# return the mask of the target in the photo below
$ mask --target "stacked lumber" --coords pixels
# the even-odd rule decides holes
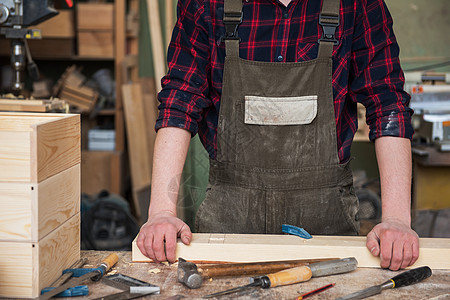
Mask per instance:
[[[42,288],[49,286],[60,276],[63,269],[70,267],[80,256],[80,115],[40,113],[12,113],[0,112],[0,293],[0,297],[25,298],[37,298]]]
[[[39,100],[28,100],[0,99],[0,111],[12,111],[35,112],[40,112],[59,111],[63,111],[65,108],[65,101],[59,99]]]
[[[83,112],[89,112],[94,109],[99,96],[97,91],[85,85],[87,78],[73,65],[66,70],[58,81],[54,89],[54,95],[55,95],[69,103],[69,104],[78,108]]]
[[[366,247],[366,237],[360,236],[315,236],[311,239],[304,239],[290,235],[236,234],[220,234],[198,233],[193,235],[190,246],[185,245],[179,240],[177,244],[176,255],[189,261],[206,262],[254,262],[328,258],[336,258],[355,257],[358,261],[358,267],[380,268],[380,259],[372,255]],[[428,265],[431,269],[450,269],[450,261],[448,257],[450,250],[450,239],[438,238],[420,238],[420,257],[412,267],[416,267]],[[135,239],[132,244],[132,262],[147,262],[152,261],[139,251]]]

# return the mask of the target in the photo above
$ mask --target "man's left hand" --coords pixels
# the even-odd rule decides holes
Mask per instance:
[[[395,271],[401,269],[403,269],[415,263],[419,256],[419,237],[409,226],[392,220],[387,220],[375,226],[367,236],[367,240],[366,245],[370,252],[375,256],[380,256],[381,261],[379,265],[383,268],[388,268]]]

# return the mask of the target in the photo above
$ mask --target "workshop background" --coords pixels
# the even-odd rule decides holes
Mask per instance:
[[[39,103],[12,103],[15,71],[10,66],[10,40],[0,35],[0,86],[1,90],[0,111],[36,111],[80,113],[81,119],[81,181],[82,249],[113,250],[128,250],[140,225],[146,221],[151,184],[151,165],[155,133],[153,128],[157,113],[156,95],[160,88],[160,79],[166,72],[165,54],[176,17],[176,1],[117,0],[113,1],[74,1],[72,8],[69,1],[55,1],[54,5],[60,14],[31,28],[41,29],[42,39],[28,39],[31,55],[41,75],[33,80],[31,74],[24,75],[22,95],[26,98],[42,99]],[[450,46],[447,38],[450,27],[449,0],[385,0],[394,20],[394,28],[400,47],[401,64],[407,76],[406,90],[413,95],[411,105],[415,110],[414,124],[416,131],[413,146],[413,226],[421,237],[450,237],[450,72]],[[352,167],[355,177],[355,188],[361,204],[361,235],[366,233],[380,220],[381,208],[378,172],[373,142],[368,141],[363,107],[359,107],[359,129],[352,148]],[[182,184],[178,205],[178,213],[189,225],[193,224],[196,210],[204,199],[208,176],[208,156],[196,136],[192,139],[182,178]],[[0,0],[0,4],[11,2]]]

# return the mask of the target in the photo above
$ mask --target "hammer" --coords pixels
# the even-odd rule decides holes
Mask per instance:
[[[177,279],[189,288],[194,289],[199,288],[202,284],[204,278],[231,276],[256,275],[261,275],[276,272],[295,267],[308,265],[314,263],[333,260],[337,258],[309,259],[299,260],[277,261],[250,263],[210,264],[199,267],[194,262],[189,262],[180,257],[178,260]]]

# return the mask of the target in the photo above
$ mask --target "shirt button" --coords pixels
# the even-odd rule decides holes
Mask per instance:
[[[279,62],[283,61],[283,55],[282,57],[281,55],[277,57],[277,59]]]
[[[283,18],[288,19],[289,15],[288,13],[284,13],[283,16]]]

